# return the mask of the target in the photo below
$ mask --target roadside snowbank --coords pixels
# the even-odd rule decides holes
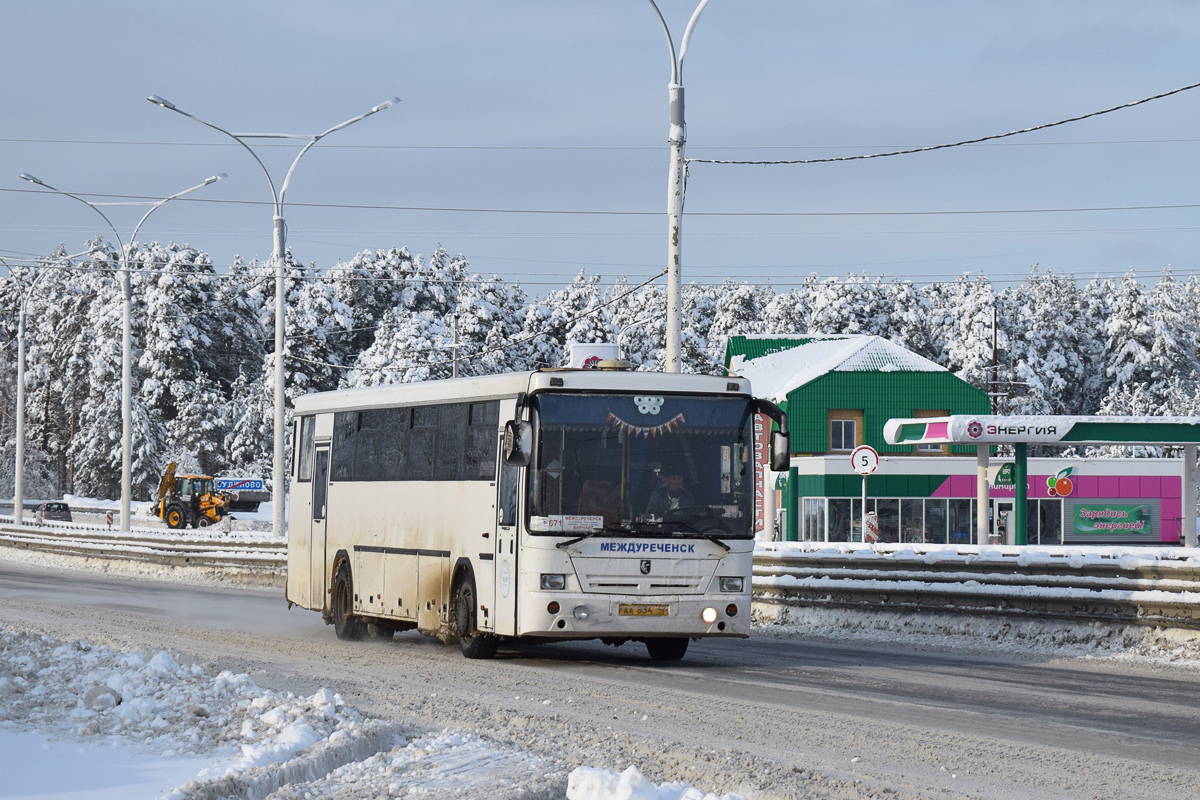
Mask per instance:
[[[756,602],[752,609],[755,635],[789,638],[816,638],[877,644],[886,643],[917,649],[956,651],[990,655],[1002,652],[1019,658],[1044,657],[1109,659],[1200,669],[1200,631],[1098,622],[1076,622],[1060,619],[1030,619],[981,614],[913,613],[880,609],[870,611],[821,607],[790,607]]]
[[[736,794],[718,797],[682,783],[654,785],[633,766],[620,773],[580,766],[568,775],[556,764],[517,748],[489,741],[475,733],[447,730],[431,735],[413,735],[398,724],[367,718],[345,705],[340,695],[324,687],[309,697],[258,688],[249,676],[225,671],[212,675],[196,664],[184,665],[171,652],[122,651],[80,640],[65,643],[43,636],[4,630],[0,635],[0,737],[24,757],[5,768],[7,785],[36,789],[37,796],[70,798],[81,785],[100,792],[101,784],[115,784],[128,800],[155,795],[153,780],[138,775],[105,780],[103,762],[108,757],[108,770],[145,771],[157,781],[180,775],[168,762],[177,758],[183,770],[207,763],[192,780],[160,796],[169,800],[213,800],[232,796],[300,800],[329,796],[384,797],[419,794],[429,798],[515,797],[554,800],[566,793],[569,800],[741,800]],[[77,749],[84,757],[63,755]]]
[[[1029,618],[998,614],[918,612],[877,608],[868,610],[818,606],[784,606],[756,599],[752,609],[756,635],[820,638],[896,644],[914,648],[991,654],[1002,652],[1019,657],[1083,657],[1200,668],[1200,630],[1054,618]],[[907,570],[890,569],[879,573],[892,581],[881,580],[779,577],[755,579],[755,585],[853,586],[874,591],[918,576],[923,565],[994,564],[998,568],[1052,564],[1076,571],[1106,563],[1154,576],[1161,568],[1200,565],[1200,549],[1176,547],[1088,546],[1035,546],[1025,547],[923,544],[875,544],[804,542],[757,543],[755,554],[849,562],[861,566],[886,561],[907,566]],[[1106,592],[1083,588],[1068,589],[1016,586],[1009,589],[1014,596],[1077,597],[1090,602],[1104,597]],[[1107,593],[1122,598],[1142,596],[1163,601],[1178,601],[1190,593],[1111,591]],[[957,591],[1001,593],[999,587],[978,585],[976,575],[964,571]],[[1089,579],[1073,575],[1069,581],[1087,586]]]
[[[354,736],[364,724],[360,714],[344,706],[341,696],[325,688],[308,697],[260,689],[248,675],[225,672],[210,676],[199,665],[181,666],[169,652],[120,651],[81,640],[65,644],[43,636],[7,631],[0,633],[0,720],[60,736],[69,736],[110,745],[133,746],[168,757],[179,755],[213,755],[223,760],[224,766],[201,777],[236,774],[255,766],[284,761],[317,742]]]

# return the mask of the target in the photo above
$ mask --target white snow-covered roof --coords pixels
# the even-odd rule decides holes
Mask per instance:
[[[795,340],[798,344],[787,349],[755,358],[738,355],[731,357],[729,371],[749,379],[755,395],[779,402],[786,399],[788,392],[830,372],[943,372],[945,368],[882,337],[871,335],[806,335],[790,336],[770,335],[745,336],[749,339],[764,339],[782,341]]]

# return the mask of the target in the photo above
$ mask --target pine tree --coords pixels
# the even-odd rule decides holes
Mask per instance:
[[[1117,288],[1105,323],[1106,343],[1106,373],[1111,381],[1110,394],[1128,383],[1147,384],[1154,379],[1153,351],[1155,330],[1151,318],[1151,309],[1146,295],[1132,271],[1126,274]]]
[[[722,364],[728,337],[734,335],[748,335],[760,332],[763,313],[758,303],[758,293],[753,286],[745,282],[736,285],[729,279],[725,279],[719,291],[721,298],[707,335],[709,362],[702,371],[711,372],[711,364]]]

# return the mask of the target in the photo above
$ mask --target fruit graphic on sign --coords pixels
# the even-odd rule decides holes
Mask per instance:
[[[1072,473],[1072,468],[1068,467],[1058,472],[1057,475],[1047,478],[1048,494],[1051,496],[1059,496],[1063,497],[1068,496],[1073,492],[1074,487],[1073,483],[1068,476]]]

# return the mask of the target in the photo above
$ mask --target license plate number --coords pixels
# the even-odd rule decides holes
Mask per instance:
[[[619,609],[619,615],[624,616],[668,616],[668,605],[664,604],[620,604]]]

